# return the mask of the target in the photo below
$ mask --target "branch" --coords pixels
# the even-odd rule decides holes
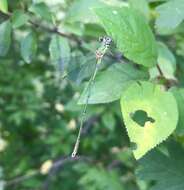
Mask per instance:
[[[157,70],[158,68],[159,73],[162,78],[165,78],[163,73],[159,65],[157,64],[156,63]]]
[[[173,86],[178,85],[178,80],[176,79],[177,80],[172,79],[170,80],[165,77],[159,65],[157,64],[156,66],[159,72],[161,78],[164,79],[165,79],[165,87],[168,89],[172,87]]]
[[[61,157],[60,159],[58,159],[55,161],[54,162],[47,175],[48,175],[48,179],[46,181],[52,176],[54,175],[52,174],[55,174],[57,170],[66,164],[71,162],[78,161],[86,161],[91,162],[91,159],[87,157],[82,156],[78,156],[74,158],[72,158],[69,156],[65,157]],[[41,174],[40,169],[36,169],[38,170],[35,170],[31,172],[21,176],[16,177],[13,179],[6,181],[5,186],[6,187],[19,184],[36,176],[39,175],[44,175],[42,174]]]
[[[79,39],[72,34],[67,34],[60,31],[59,31],[58,27],[54,27],[50,28],[49,27],[42,24],[39,24],[31,20],[27,21],[33,26],[37,28],[43,29],[43,30],[48,32],[57,34],[63,37],[78,43],[80,46],[82,42],[83,41]]]
[[[53,176],[56,175],[59,170],[60,169],[66,164],[71,162],[78,161],[85,161],[89,162],[93,161],[89,158],[84,156],[77,156],[73,158],[70,155],[69,157],[63,158],[63,157],[56,161],[53,165],[49,171],[47,178],[44,183],[42,189],[45,190],[49,190],[50,188],[50,183],[52,179]]]
[[[66,164],[69,163],[76,161],[84,161],[91,162],[92,160],[91,158],[84,156],[77,156],[73,158],[70,156],[65,156],[67,157],[62,157],[58,159],[55,159],[55,160],[52,165],[47,175],[48,176],[45,182],[44,183],[43,188],[44,190],[48,189],[49,183],[52,176],[56,174],[58,170]],[[6,181],[5,186],[10,186],[22,183],[23,181],[28,180],[38,175],[42,175],[44,174],[40,173],[40,169],[38,169],[31,172],[21,176],[16,177],[13,179]],[[87,126],[83,129],[85,129],[82,134],[82,135],[86,135],[86,134],[93,124],[99,120],[101,118],[97,115],[90,118],[85,122],[85,126]]]
[[[35,171],[28,173],[26,175],[15,177],[15,178],[5,182],[5,187],[15,185],[23,182],[24,181],[29,179],[35,177],[35,176],[40,174],[40,171],[39,170],[35,170]]]
[[[60,31],[59,32],[59,28],[56,26],[54,26],[51,28],[40,23],[37,23],[31,20],[28,20],[29,25],[30,24],[34,27],[38,28],[43,29],[43,30],[48,32],[57,34],[63,37],[73,41],[79,44],[80,46],[82,42],[82,40],[77,38],[77,37],[72,34],[67,34]],[[5,13],[1,11],[0,10],[0,15],[5,16],[3,17],[11,18],[12,14],[13,13],[8,12],[10,13]]]

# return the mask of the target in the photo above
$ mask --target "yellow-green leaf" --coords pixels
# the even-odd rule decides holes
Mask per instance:
[[[8,11],[8,4],[7,0],[0,0],[0,11],[1,11],[5,13],[9,12]]]
[[[178,113],[177,104],[175,99],[172,94],[172,93],[161,90],[161,86],[153,84],[149,82],[135,82],[124,92],[121,98],[121,107],[124,120],[128,133],[131,142],[136,145],[133,151],[135,158],[138,159],[144,155],[150,150],[163,141],[175,130],[178,120]]]

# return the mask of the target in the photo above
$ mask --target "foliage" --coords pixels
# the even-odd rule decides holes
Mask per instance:
[[[67,0],[63,1],[57,0],[0,0],[0,7],[0,190],[34,190],[38,189],[49,190],[89,189],[94,190],[112,189],[141,190],[182,190],[184,186],[183,182],[184,140],[184,111],[183,107],[184,99],[184,27],[183,0],[131,0],[127,1],[117,0]],[[95,68],[95,52],[100,45],[98,38],[105,35],[111,37],[113,41],[103,59],[94,82],[90,89],[86,85]],[[78,155],[74,160],[70,157],[77,135],[83,109],[88,98],[89,89],[90,95]]]
[[[7,53],[9,49],[11,41],[11,25],[9,21],[7,21],[3,22],[0,26],[0,34],[1,32],[0,40],[0,54],[1,56],[5,56]]]
[[[163,30],[167,31],[171,30],[175,28],[183,21],[184,17],[183,9],[184,7],[183,0],[173,0],[157,7],[157,9],[159,16],[156,21],[156,25],[157,29],[161,31]]]
[[[103,169],[99,168],[91,168],[87,170],[85,175],[80,179],[79,184],[84,185],[85,185],[87,189],[91,190],[100,189],[106,189],[111,190],[115,189],[120,190],[124,189],[118,176],[114,171],[107,171]]]
[[[168,154],[161,152],[162,151],[155,150],[151,152],[146,156],[142,159],[140,160],[140,164],[142,167],[137,170],[137,175],[141,178],[145,180],[156,180],[156,185],[151,188],[151,190],[161,190],[165,189],[172,190],[182,190],[184,187],[183,178],[184,170],[182,166],[183,164],[183,160],[184,150],[179,146],[181,145],[172,142],[168,143]]]
[[[135,63],[143,65],[147,67],[153,67],[156,63],[157,53],[155,41],[152,33],[144,17],[137,11],[133,8],[125,7],[119,8],[103,7],[105,8],[101,8],[95,9],[96,14],[98,15],[107,32],[113,39],[117,45],[118,49],[129,59],[135,62]]]
[[[139,80],[143,80],[147,78],[147,73],[137,70],[134,66],[126,64],[121,64],[115,63],[115,64],[111,66],[106,70],[100,73],[96,78],[95,83],[92,88],[91,91],[91,95],[89,99],[89,103],[93,104],[100,103],[105,103],[120,99],[121,93],[134,81]],[[84,104],[87,98],[87,89],[85,89],[79,100],[79,103],[83,103]],[[123,85],[116,85],[117,83]],[[108,90],[111,89],[111,91]]]

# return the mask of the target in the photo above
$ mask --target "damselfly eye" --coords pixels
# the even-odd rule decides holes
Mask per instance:
[[[99,42],[103,42],[104,38],[105,37],[99,37]]]
[[[112,41],[113,40],[109,37],[105,37],[107,38],[105,40],[107,45],[110,45]]]

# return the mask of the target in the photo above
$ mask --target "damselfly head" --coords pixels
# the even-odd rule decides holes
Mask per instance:
[[[112,43],[112,39],[110,37],[104,36],[105,37],[100,37],[99,40],[100,42],[107,46],[108,46]]]
[[[105,37],[105,41],[106,45],[110,45],[112,43],[112,39],[109,37]]]
[[[99,37],[99,42],[103,42],[104,37]]]

